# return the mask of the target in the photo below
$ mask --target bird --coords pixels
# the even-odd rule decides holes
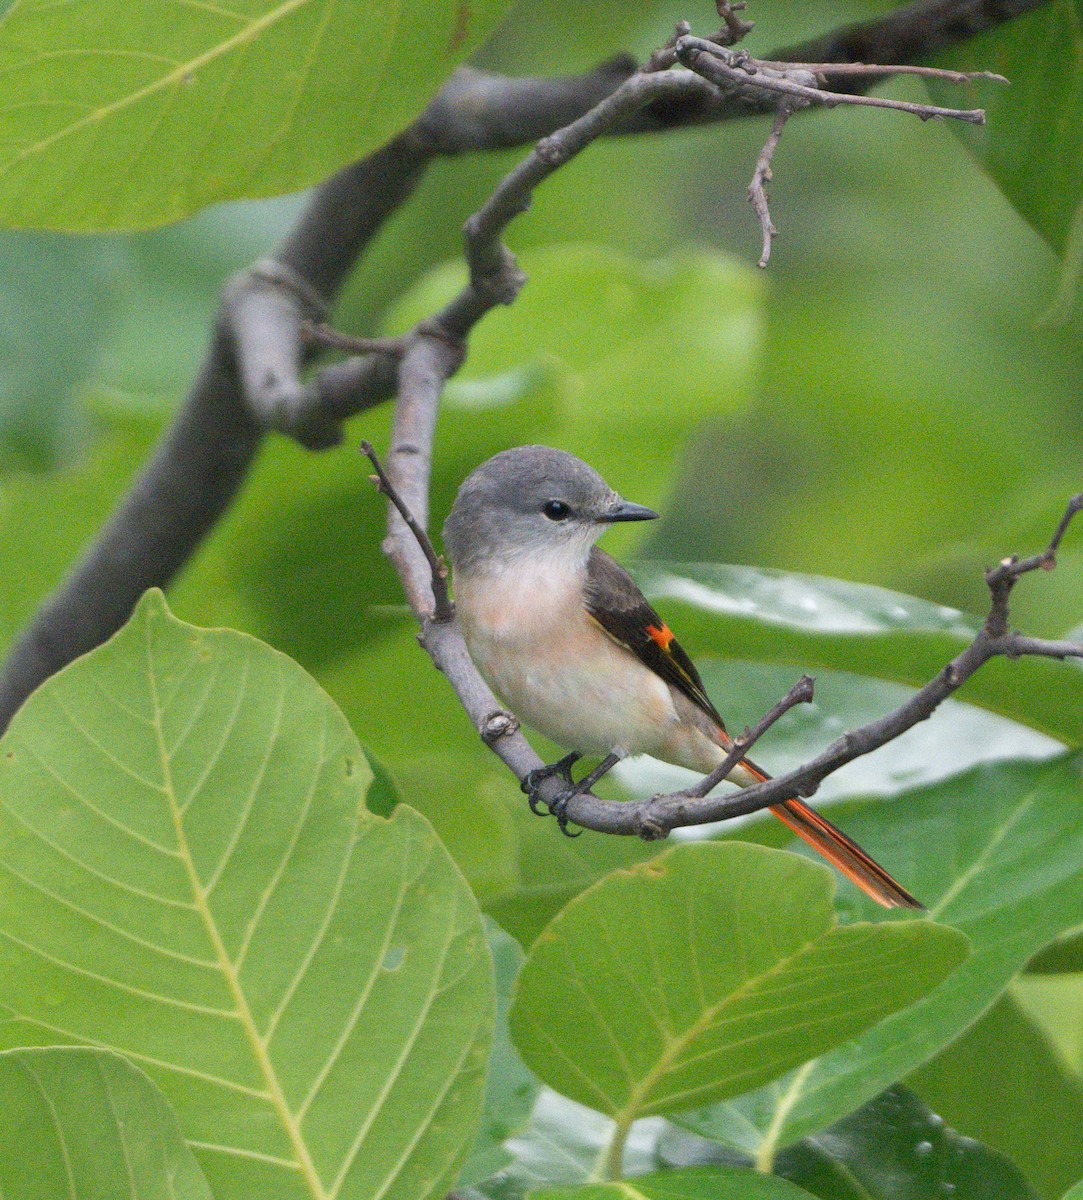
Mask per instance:
[[[499,452],[474,469],[460,486],[443,528],[443,543],[451,565],[456,612],[469,654],[485,681],[518,718],[570,752],[558,762],[530,773],[522,783],[533,809],[540,814],[536,792],[542,780],[556,773],[569,785],[546,806],[566,833],[566,804],[624,757],[643,754],[706,774],[722,763],[734,744],[690,657],[625,568],[594,543],[613,523],[652,520],[660,514],[622,498],[595,469],[568,451],[528,444]],[[875,901],[887,908],[922,909],[922,905],[849,837],[796,796],[771,806],[770,811]],[[739,761],[727,778],[744,787],[770,778],[746,757]],[[583,755],[602,756],[599,765],[576,783],[570,769]]]

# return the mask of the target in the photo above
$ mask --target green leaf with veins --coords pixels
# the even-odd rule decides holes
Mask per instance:
[[[714,1098],[737,1095],[848,1039],[928,992],[966,957],[966,941],[959,933],[926,921],[836,927],[831,901],[834,882],[829,870],[793,855],[745,843],[702,843],[677,847],[636,868],[613,872],[571,902],[538,937],[521,972],[511,1014],[512,1037],[528,1065],[553,1089],[610,1116],[624,1132],[639,1117],[671,1114]]]
[[[506,9],[505,0],[391,0],[387,3],[338,5],[332,0],[236,0],[228,6],[176,0],[17,0],[0,23],[0,224],[69,230],[138,229],[177,220],[214,201],[279,194],[305,187],[374,150],[414,119],[458,63],[480,43]]]
[[[4,981],[0,1047],[75,1043],[117,1050],[144,1068],[168,1096],[217,1194],[336,1200],[380,1194],[392,1200],[442,1196],[452,1185],[477,1127],[492,1024],[492,969],[474,896],[422,817],[400,804],[388,821],[369,812],[365,799],[383,786],[339,711],[296,663],[245,634],[184,625],[152,591],[115,638],[47,681],[22,707],[0,744],[0,976]]]
[[[7,1200],[103,1200],[107,1197],[126,1197],[130,1200],[213,1200],[208,1183],[182,1134],[176,1116],[159,1089],[142,1072],[120,1056],[109,1051],[74,1047],[58,1047],[42,1049],[18,1049],[0,1053],[0,1194]]]
[[[1066,755],[1050,763],[1001,763],[977,768],[953,779],[895,797],[890,802],[848,807],[845,830],[929,905],[930,916],[953,925],[968,936],[973,952],[965,963],[927,996],[783,1079],[736,1100],[674,1118],[688,1128],[756,1156],[767,1141],[783,1146],[833,1123],[938,1053],[982,1014],[1041,945],[1083,921],[1083,826],[1078,819],[1083,792],[1083,763],[1078,755]],[[853,888],[838,896],[843,918],[885,918]]]

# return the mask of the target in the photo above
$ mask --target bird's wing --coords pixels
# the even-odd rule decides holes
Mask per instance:
[[[681,693],[715,722],[722,735],[719,743],[724,747],[732,745],[722,720],[707,695],[696,668],[659,615],[651,607],[630,575],[611,557],[595,547],[589,559],[586,592],[586,610],[603,631]],[[887,907],[920,908],[924,907],[850,838],[796,797],[771,806],[771,811],[878,903]],[[770,777],[746,757],[739,763],[760,781]]]
[[[666,624],[650,605],[629,573],[609,555],[595,547],[589,557],[585,601],[588,614],[608,636],[635,655],[641,662],[674,687],[705,713],[724,731],[724,723],[707,694],[697,669]]]

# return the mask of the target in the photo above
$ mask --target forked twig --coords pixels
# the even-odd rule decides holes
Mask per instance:
[[[734,739],[726,758],[697,784],[686,790],[688,795],[694,797],[705,797],[719,784],[728,778],[731,772],[741,761],[756,742],[784,715],[799,704],[812,702],[814,695],[814,678],[804,674],[784,697],[780,700],[750,729],[746,727],[743,733]]]
[[[817,104],[828,107],[850,104],[888,108],[917,115],[921,120],[950,118],[983,125],[985,111],[957,109],[826,90],[822,74],[877,77],[906,72],[956,83],[969,83],[977,79],[1008,83],[1004,77],[991,72],[965,73],[926,67],[847,63],[837,72],[832,64],[759,60],[742,51],[731,50],[729,35],[703,39],[682,31],[680,25],[659,55],[658,65],[672,58],[725,91],[752,99],[773,96],[777,98],[773,126],[759,155],[747,195],[759,218],[763,242],[758,267],[766,268],[777,231],[771,219],[765,185],[772,177],[771,164],[785,124],[795,111]]]

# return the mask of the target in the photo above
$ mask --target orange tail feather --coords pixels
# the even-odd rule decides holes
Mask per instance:
[[[771,807],[770,811],[876,902],[888,908],[925,909],[923,905],[899,884],[855,842],[821,815],[798,799],[790,799]],[[762,781],[770,777],[747,759],[740,764]]]

